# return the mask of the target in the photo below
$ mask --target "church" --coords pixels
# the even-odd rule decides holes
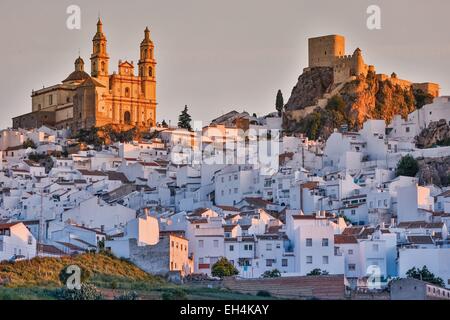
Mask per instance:
[[[100,18],[97,24],[97,31],[93,39],[93,47],[90,59],[91,63],[91,71],[89,75],[85,70],[85,63],[81,56],[77,58],[74,64],[74,70],[62,83],[32,92],[32,112],[13,118],[13,128],[32,129],[44,125],[60,129],[71,129],[73,133],[80,129],[86,129],[111,125],[117,130],[128,130],[136,127],[142,130],[148,130],[156,124],[156,62],[154,56],[154,45],[150,37],[150,31],[146,27],[144,38],[140,45],[140,57],[137,67],[139,75],[135,76],[135,65],[133,61],[118,61],[118,72],[109,73],[109,57],[107,47],[107,39]]]

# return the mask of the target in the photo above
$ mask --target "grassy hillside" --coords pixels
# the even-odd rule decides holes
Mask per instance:
[[[0,281],[6,281],[5,286],[14,288],[21,287],[44,286],[61,286],[59,275],[62,269],[70,265],[77,265],[83,269],[88,271],[93,279],[100,277],[112,277],[132,281],[142,281],[157,285],[163,284],[164,280],[158,277],[152,276],[146,273],[129,262],[104,254],[84,254],[73,257],[53,258],[37,258],[27,261],[22,261],[14,263],[4,262],[0,263]]]
[[[22,261],[14,263],[4,262],[0,264],[0,300],[51,300],[60,298],[58,294],[63,286],[59,279],[59,275],[64,268],[70,265],[77,265],[88,272],[89,276],[85,281],[95,286],[101,293],[104,299],[112,299],[126,293],[137,292],[139,299],[147,300],[174,299],[205,300],[209,299],[218,300],[229,299],[233,300],[266,299],[271,298],[240,294],[223,289],[216,289],[187,285],[175,285],[159,277],[148,274],[126,260],[118,259],[106,254],[84,254],[73,257],[55,258],[36,258],[29,261]]]

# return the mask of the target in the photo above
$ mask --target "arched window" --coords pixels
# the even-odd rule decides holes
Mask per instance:
[[[148,73],[149,77],[153,77],[153,71],[152,67],[149,67],[148,69]]]
[[[101,71],[104,72],[105,70],[105,63],[103,60],[101,63]]]
[[[144,57],[142,58],[147,59],[148,57],[148,49],[145,49],[144,52]]]
[[[127,86],[125,89],[125,97],[130,97],[130,90]]]
[[[127,125],[131,124],[131,115],[129,111],[126,111],[124,114],[124,120],[125,124],[129,124]]]

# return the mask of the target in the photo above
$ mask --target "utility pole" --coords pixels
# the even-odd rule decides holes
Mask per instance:
[[[45,220],[43,210],[43,191],[41,188],[40,195],[40,212],[39,221],[38,240],[38,250],[37,255],[39,256],[43,256],[43,244],[45,236]]]

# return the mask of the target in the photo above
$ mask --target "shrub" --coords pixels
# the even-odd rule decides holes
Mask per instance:
[[[114,300],[139,300],[139,296],[136,291],[132,291],[123,294],[119,296],[116,296],[115,295]]]
[[[64,288],[59,291],[58,295],[57,295],[59,299],[64,300],[102,300],[103,298],[102,294],[99,291],[95,286],[91,284],[83,283],[80,290]]]
[[[270,271],[269,270],[265,272],[262,274],[262,278],[274,278],[281,277],[281,273],[278,269],[274,269]]]
[[[416,176],[417,172],[419,171],[419,167],[418,163],[416,159],[410,155],[405,155],[407,156],[402,157],[399,162],[397,166],[396,173],[397,176],[405,176],[412,177]]]
[[[258,291],[256,295],[260,297],[270,297],[272,296],[270,292],[263,290],[259,290],[261,291]]]
[[[307,276],[313,276],[328,275],[329,273],[325,270],[322,271],[320,268],[315,268],[317,269],[313,269],[309,274],[308,272]]]
[[[235,268],[233,264],[229,262],[226,258],[223,257],[217,261],[212,267],[212,275],[220,278],[227,277],[239,274],[239,271]]]
[[[162,297],[162,300],[187,300],[187,294],[184,290],[180,289],[171,289],[171,290],[164,292],[161,297]]]

